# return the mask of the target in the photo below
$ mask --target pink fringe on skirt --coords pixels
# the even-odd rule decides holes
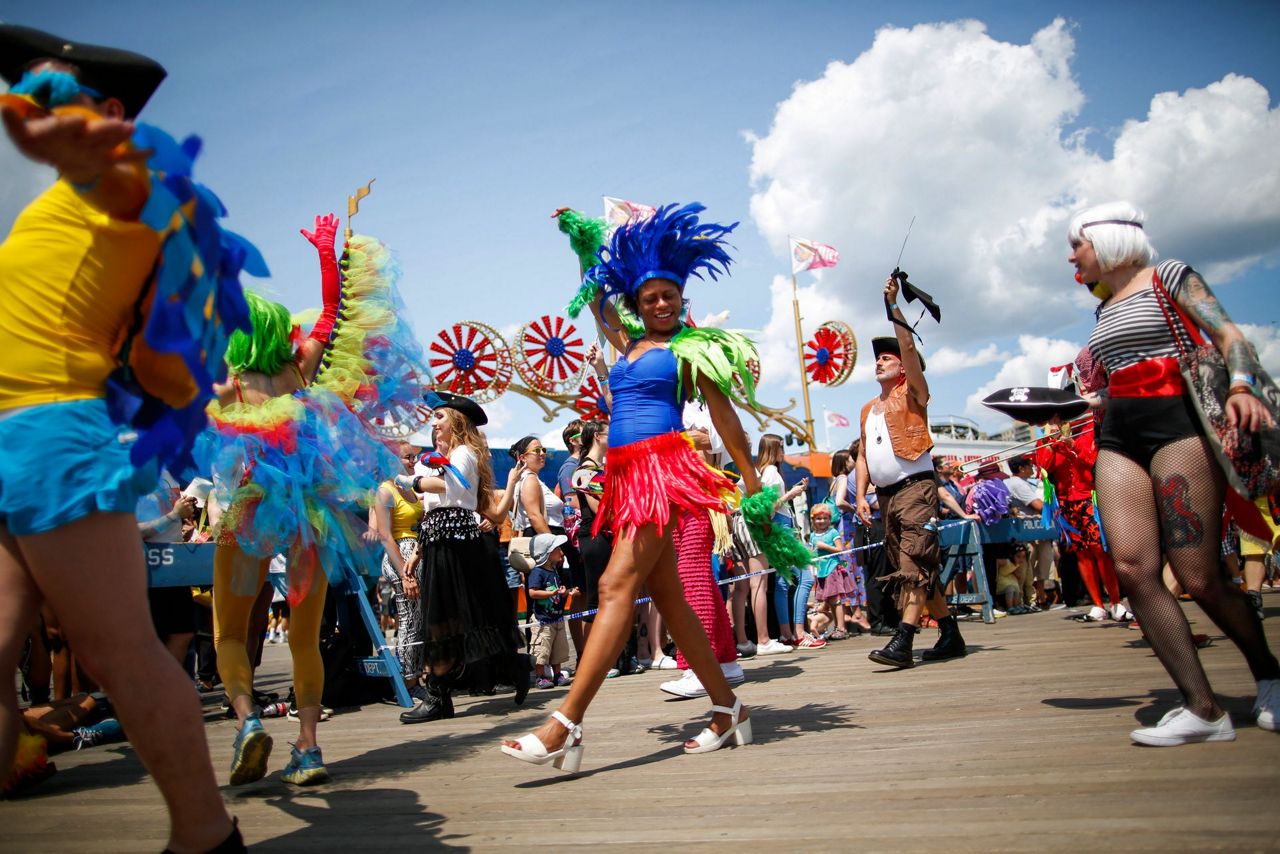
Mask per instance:
[[[692,442],[681,433],[671,432],[608,450],[603,495],[593,529],[593,536],[605,529],[612,530],[617,537],[631,538],[640,527],[655,523],[661,531],[669,523],[671,505],[684,510],[726,512],[726,500],[736,492],[733,483],[723,475],[707,466],[694,450]]]
[[[677,555],[677,568],[686,599],[706,632],[717,661],[722,664],[737,661],[737,652],[733,632],[723,598],[713,573],[711,559],[714,536],[708,511],[680,511],[673,537]],[[689,667],[683,649],[677,648],[677,667],[683,671]]]

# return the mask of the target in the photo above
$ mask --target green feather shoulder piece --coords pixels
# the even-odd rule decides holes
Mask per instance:
[[[679,369],[678,382],[683,383],[685,365],[689,367],[695,387],[699,376],[705,375],[711,378],[726,396],[741,406],[757,406],[755,382],[748,364],[750,360],[759,358],[754,343],[740,332],[707,327],[690,327],[686,326],[669,342],[669,348],[676,357]],[[679,399],[683,399],[682,388]]]

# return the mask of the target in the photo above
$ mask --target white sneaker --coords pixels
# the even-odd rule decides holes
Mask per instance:
[[[745,673],[740,663],[736,662],[722,663],[720,666],[727,682],[731,685],[739,684],[745,681]]]
[[[1166,714],[1156,726],[1137,729],[1131,732],[1131,739],[1136,743],[1151,746],[1175,746],[1193,743],[1216,741],[1233,741],[1236,737],[1229,715],[1224,712],[1221,718],[1216,721],[1206,721],[1183,707],[1178,707]]]
[[[1112,619],[1118,622],[1127,622],[1133,620],[1133,614],[1121,603],[1116,603],[1113,607],[1111,613]]]
[[[794,649],[791,646],[780,642],[779,640],[770,638],[765,644],[757,644],[757,655],[764,655],[788,653]]]
[[[676,660],[669,656],[660,653],[652,662],[651,668],[661,670],[674,670],[678,668]]]
[[[1275,732],[1280,731],[1280,678],[1279,679],[1261,680],[1257,683],[1258,687],[1257,696],[1253,709],[1257,719],[1257,723],[1260,728]]]
[[[694,672],[690,669],[684,672],[680,679],[665,682],[660,685],[660,690],[678,697],[690,699],[706,696],[707,692]]]
[[[1098,606],[1094,606],[1086,613],[1073,618],[1080,622],[1100,622],[1104,620],[1109,616],[1108,612],[1105,608]]]

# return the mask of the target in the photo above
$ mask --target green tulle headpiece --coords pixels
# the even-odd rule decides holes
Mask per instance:
[[[229,338],[225,358],[227,364],[232,373],[239,374],[254,372],[273,375],[279,372],[293,357],[291,338],[293,327],[292,319],[288,309],[253,292],[246,290],[244,294],[248,306],[252,330],[251,335],[237,329]]]

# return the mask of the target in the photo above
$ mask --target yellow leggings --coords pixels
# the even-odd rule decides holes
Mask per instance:
[[[214,637],[218,670],[228,698],[232,700],[240,696],[252,696],[252,669],[246,649],[251,612],[258,592],[266,581],[270,557],[258,561],[258,578],[253,595],[239,596],[232,591],[233,569],[238,561],[251,562],[255,560],[236,547],[219,544],[215,552],[213,605]],[[320,705],[324,682],[323,664],[318,647],[319,632],[324,607],[327,579],[323,571],[317,571],[311,588],[304,600],[291,609],[288,641],[292,660],[296,707],[301,709]]]

